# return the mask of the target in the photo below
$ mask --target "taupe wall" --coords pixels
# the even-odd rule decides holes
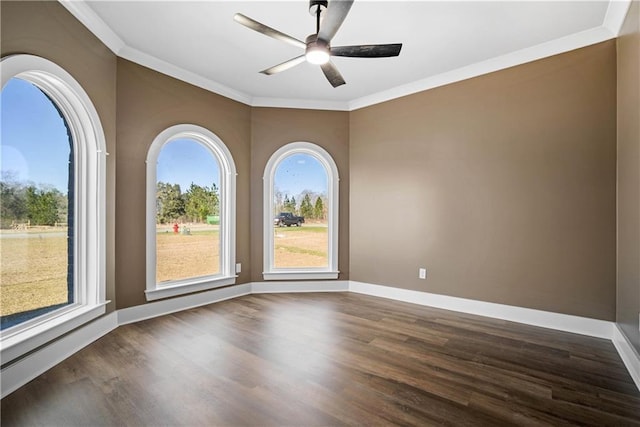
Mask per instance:
[[[33,54],[50,60],[63,68],[73,76],[86,91],[97,111],[105,134],[107,149],[110,155],[107,159],[107,201],[106,224],[107,228],[106,283],[107,299],[112,301],[106,309],[111,312],[115,307],[115,259],[114,255],[115,241],[115,170],[116,144],[116,56],[57,2],[49,1],[40,2],[34,1],[13,2],[2,0],[0,4],[1,25],[0,48],[2,57],[14,54]]]
[[[352,280],[608,320],[615,319],[616,241],[616,54],[614,40],[575,51],[351,112],[350,121],[351,229],[350,276]],[[428,280],[418,280],[418,267],[428,268]]]
[[[236,260],[244,265],[237,283],[262,280],[262,195],[261,176],[269,156],[282,145],[295,141],[310,141],[322,146],[335,158],[340,174],[340,279],[348,278],[349,254],[348,233],[349,213],[348,135],[348,113],[342,112],[252,108],[116,57],[82,25],[57,2],[12,2],[2,1],[2,56],[17,53],[30,53],[50,59],[70,72],[88,92],[100,115],[105,132],[109,151],[107,176],[108,182],[107,214],[108,230],[107,274],[109,309],[129,307],[145,303],[145,182],[147,150],[153,140],[162,130],[179,123],[198,124],[210,130],[220,137],[232,153],[237,169]]]
[[[244,263],[239,283],[262,280],[262,174],[268,157],[281,146],[292,141],[311,141],[324,147],[335,159],[340,172],[340,278],[355,280],[611,320],[615,318],[616,242],[616,59],[615,42],[609,42],[352,112],[309,111],[249,107],[117,58],[57,2],[2,2],[2,55],[27,52],[49,58],[69,71],[86,88],[100,115],[108,144],[108,241],[107,268],[108,296],[119,309],[145,303],[145,210],[145,158],[149,145],[160,131],[177,123],[196,123],[218,134],[232,152],[238,172],[237,261]],[[619,171],[621,222],[637,200],[636,181],[624,171],[638,170],[637,163]],[[638,306],[626,307],[627,296],[637,290],[632,280],[620,286],[618,320],[632,329]],[[620,39],[620,61],[637,61],[627,42]],[[637,98],[620,99],[622,112],[637,105]],[[417,280],[417,268],[423,266],[430,270],[427,281]],[[628,250],[623,238],[619,247],[633,262],[633,239]],[[621,113],[618,132],[632,131]],[[621,67],[621,90],[632,84]],[[621,257],[618,273],[625,283],[627,270]],[[620,138],[620,148],[627,151],[626,139]],[[634,157],[622,151],[618,160]]]
[[[246,283],[250,276],[250,209],[249,190],[250,180],[251,108],[245,105],[156,72],[123,59],[118,59],[117,82],[117,137],[118,143],[116,188],[118,196],[116,211],[116,269],[118,309],[146,303],[144,294],[146,272],[145,257],[146,159],[148,148],[159,133],[171,126],[184,123],[195,124],[208,129],[221,138],[232,154],[237,169],[236,260],[245,266],[236,283]]]
[[[311,142],[323,147],[333,158],[336,163],[340,177],[339,192],[339,279],[344,280],[349,279],[349,112],[268,108],[253,108],[251,122],[252,141],[251,146],[251,207],[252,211],[251,228],[251,237],[252,281],[262,281],[263,263],[263,225],[262,221],[263,203],[263,175],[266,164],[273,153],[286,144],[293,142]]]
[[[623,27],[621,36],[617,41],[618,115],[618,258],[617,285],[617,323],[634,346],[640,352],[639,316],[640,312],[640,81],[640,2],[633,1]]]

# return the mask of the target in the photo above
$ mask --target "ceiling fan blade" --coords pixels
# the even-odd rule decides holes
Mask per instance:
[[[328,80],[334,88],[346,83],[338,70],[333,63],[329,61],[321,66],[322,71]]]
[[[396,44],[368,45],[330,47],[332,57],[333,56],[352,57],[369,58],[377,58],[398,56],[402,47],[401,43]]]
[[[263,74],[270,75],[275,74],[289,69],[304,62],[305,62],[305,55],[301,55],[301,56],[294,58],[264,70],[259,72]]]
[[[301,41],[252,19],[240,13],[236,13],[234,16],[235,21],[248,28],[273,38],[290,44],[294,46],[306,49],[306,44]]]
[[[334,37],[347,15],[353,3],[353,0],[330,0],[318,34],[318,38],[327,42],[328,43]]]

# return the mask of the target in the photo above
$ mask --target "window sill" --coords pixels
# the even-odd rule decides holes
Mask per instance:
[[[63,308],[56,314],[53,313],[49,316],[45,315],[38,322],[24,328],[20,328],[14,332],[9,329],[5,330],[0,341],[1,345],[0,357],[3,365],[76,328],[102,315],[106,312],[106,305],[109,301],[95,305],[88,306],[86,305]]]
[[[147,301],[151,301],[201,291],[235,284],[237,276],[220,277],[216,278],[206,277],[199,280],[177,281],[158,286],[154,289],[149,289],[145,291]]]
[[[263,278],[265,281],[270,280],[326,280],[337,279],[340,271],[282,271],[280,272],[263,272]]]

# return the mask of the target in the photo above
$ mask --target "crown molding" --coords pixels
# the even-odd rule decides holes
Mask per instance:
[[[615,38],[619,35],[623,24],[631,4],[631,0],[611,0],[608,5],[607,11],[604,18],[602,26],[611,32]]]
[[[312,100],[297,99],[275,98],[253,97],[250,106],[257,107],[286,108],[307,109],[327,110],[336,111],[349,111],[349,103],[340,101]]]
[[[632,0],[611,0],[601,26],[531,47],[449,71],[349,101],[336,101],[257,97],[232,88],[130,47],[83,1],[69,0],[57,0],[113,52],[123,58],[209,91],[253,107],[260,107],[352,111],[438,87],[530,62],[609,40],[618,36],[628,10]]]
[[[145,53],[129,46],[89,7],[85,1],[71,0],[57,0],[64,7],[116,55],[151,69],[220,95],[251,106],[252,96],[228,87],[224,85]]]
[[[541,59],[598,43],[614,38],[613,34],[603,27],[599,27],[588,30],[524,49],[506,54],[433,76],[354,100],[349,103],[349,110],[351,111],[388,101],[420,92],[504,69]]]
[[[187,70],[126,45],[120,52],[118,56],[161,73],[225,97],[251,106],[252,97],[244,92],[238,91],[215,81],[206,78],[196,73]]]
[[[125,42],[83,1],[65,0],[58,0],[60,4],[64,7],[89,30],[116,55],[119,55],[120,51],[126,46]]]

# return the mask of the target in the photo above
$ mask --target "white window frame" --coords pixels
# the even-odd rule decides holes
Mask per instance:
[[[149,149],[146,161],[147,165],[146,216],[147,221],[146,246],[146,299],[150,301],[235,284],[237,276],[235,270],[235,250],[236,228],[235,222],[236,188],[236,169],[231,153],[221,139],[211,131],[198,125],[188,124],[181,124],[170,127],[159,134],[152,143]],[[208,149],[217,161],[220,168],[220,269],[218,274],[156,283],[156,210],[157,164],[160,153],[166,144],[176,139],[188,139],[196,141]]]
[[[309,142],[292,142],[278,149],[271,157],[267,163],[263,177],[263,240],[264,244],[263,259],[263,280],[318,280],[337,279],[339,274],[338,265],[338,246],[339,176],[337,167],[331,155],[324,148]],[[275,259],[274,250],[274,225],[273,221],[274,203],[274,182],[276,169],[284,159],[294,154],[304,154],[314,157],[323,167],[327,176],[327,196],[329,205],[328,214],[328,267],[284,268],[276,268],[274,264]]]
[[[0,356],[4,364],[106,313],[105,286],[105,244],[106,144],[103,130],[98,114],[89,97],[79,83],[65,70],[51,61],[34,55],[19,54],[1,58],[1,79],[3,88],[10,79],[16,77],[32,83],[49,96],[62,113],[68,126],[74,146],[74,215],[74,303],[3,330],[0,334]]]

